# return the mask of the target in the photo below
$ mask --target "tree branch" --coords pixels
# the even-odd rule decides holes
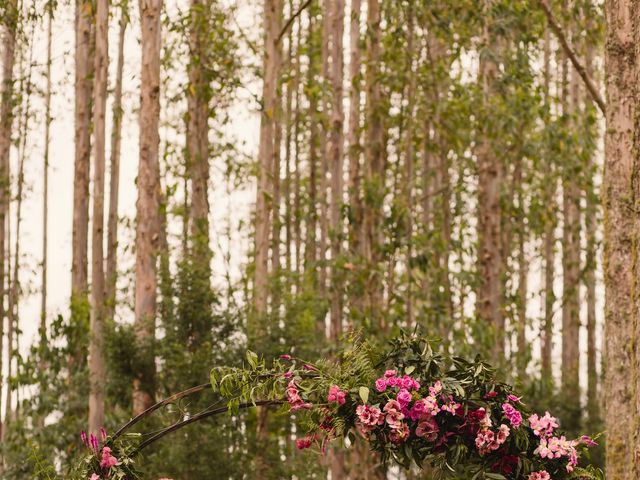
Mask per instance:
[[[303,4],[299,8],[287,21],[283,27],[276,40],[276,45],[280,42],[282,38],[291,26],[297,17],[299,17],[304,10],[312,3],[312,0],[308,0]]]
[[[560,25],[555,18],[549,5],[547,0],[537,0],[543,10],[547,18],[549,24],[559,41],[565,53],[568,57],[576,70],[583,80],[589,93],[604,115],[606,112],[606,108],[605,103],[597,89],[583,66],[579,61],[575,53],[569,44],[565,35],[564,34]]]

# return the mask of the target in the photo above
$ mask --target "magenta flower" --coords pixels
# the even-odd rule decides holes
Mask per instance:
[[[396,376],[397,372],[396,370],[386,370],[383,376],[388,378]]]
[[[346,392],[341,390],[337,385],[332,385],[329,390],[328,396],[327,398],[328,402],[333,402],[342,405],[345,403]]]
[[[507,397],[508,400],[514,403],[521,403],[521,398],[523,397],[517,397],[516,395],[510,394]]]
[[[288,354],[281,354],[279,358],[283,360],[288,361],[292,359],[292,356]]]
[[[506,417],[507,417],[513,428],[519,428],[522,422],[522,416],[520,412],[514,407],[508,403],[504,403],[502,406],[503,411]]]
[[[380,378],[375,381],[375,387],[378,392],[382,392],[386,390],[387,386],[387,382],[385,378]]]
[[[89,480],[100,480],[100,477],[95,473],[93,473],[90,478]]]
[[[409,392],[408,390],[403,388],[398,393],[396,398],[398,402],[402,408],[406,407],[412,400],[412,396]]]
[[[101,468],[108,469],[116,465],[118,462],[117,458],[112,455],[110,447],[104,447],[102,451],[102,457],[100,463]]]

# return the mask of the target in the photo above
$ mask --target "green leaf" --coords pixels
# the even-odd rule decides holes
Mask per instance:
[[[367,404],[369,396],[369,390],[367,387],[363,386],[362,385],[359,389],[359,395],[362,400],[364,404]]]
[[[257,368],[258,362],[258,357],[256,353],[250,350],[248,350],[246,354],[246,357],[249,364],[254,370]]]
[[[409,366],[405,369],[405,373],[408,375],[409,375],[415,371],[415,366],[411,365],[413,366]]]

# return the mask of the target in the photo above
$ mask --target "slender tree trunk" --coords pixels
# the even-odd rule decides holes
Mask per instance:
[[[21,80],[20,93],[25,96],[24,105],[20,114],[21,120],[18,132],[18,168],[16,186],[16,229],[13,255],[14,257],[12,278],[8,277],[8,284],[10,288],[8,299],[8,326],[7,339],[8,351],[7,360],[8,366],[7,378],[11,378],[14,367],[14,360],[18,352],[19,322],[19,301],[22,292],[19,277],[21,252],[20,254],[23,198],[24,188],[24,169],[28,136],[30,131],[29,127],[31,98],[33,55],[34,44],[30,41],[29,48],[29,55],[26,62],[28,71],[26,79]],[[6,411],[5,428],[9,421],[16,418],[19,402],[16,402],[16,409],[13,408],[13,388],[9,380],[6,387]],[[8,244],[7,260],[11,269],[11,249]],[[30,38],[34,38],[35,23],[33,23]],[[24,57],[20,56],[20,70],[21,72]],[[7,231],[7,239],[11,238],[10,230],[8,226]],[[10,186],[9,187],[9,197],[11,197]]]
[[[518,205],[518,210],[516,210],[517,240],[518,287],[517,292],[517,359],[518,375],[520,379],[525,379],[529,356],[526,334],[527,322],[527,303],[529,260],[527,257],[526,246],[527,232],[526,213],[524,204],[523,183],[523,171],[525,159],[520,157],[514,173],[513,182],[515,186]]]
[[[72,257],[72,273],[71,288],[73,301],[85,301],[88,290],[87,264],[88,252],[89,193],[90,157],[90,135],[93,64],[92,55],[92,2],[87,0],[77,0],[76,6],[75,85],[75,158]]]
[[[338,259],[341,254],[341,243],[343,238],[341,209],[343,201],[343,164],[344,142],[343,128],[344,124],[343,93],[344,69],[343,45],[345,6],[344,0],[335,0],[331,3],[332,7],[331,18],[331,90],[332,96],[331,119],[329,143],[329,160],[331,176],[331,203],[330,208],[331,230],[332,270],[333,274],[331,298],[331,338],[337,340],[342,332],[342,287],[338,265]]]
[[[547,214],[544,230],[543,250],[544,260],[544,321],[542,330],[541,353],[541,373],[544,384],[551,383],[553,379],[552,370],[553,330],[555,294],[554,290],[555,272],[555,252],[556,206],[556,178],[552,169],[550,179],[543,188]],[[549,94],[551,71],[550,61],[551,51],[551,39],[548,27],[544,35],[544,90],[545,100],[550,106],[551,98]]]
[[[143,354],[140,369],[133,383],[133,413],[138,414],[153,404],[155,372],[153,346],[155,338],[156,294],[157,286],[156,267],[160,222],[159,142],[161,25],[160,20],[162,0],[140,0],[142,61],[141,68],[141,98],[139,118],[140,128],[140,153],[137,183],[138,187],[136,237],[135,294],[135,328],[138,347]]]
[[[598,171],[595,162],[595,153],[591,152],[588,168],[588,180],[585,195],[585,230],[586,240],[585,277],[587,312],[587,410],[589,421],[593,424],[600,424],[600,404],[598,392],[598,378],[596,354],[596,307],[597,297],[595,276],[598,265],[597,253],[596,223],[599,217],[598,198],[594,183],[594,177]],[[586,67],[589,77],[593,79],[593,66],[594,46],[590,42],[587,46],[586,59]],[[584,97],[587,107],[587,114],[593,114],[595,106],[588,95]],[[598,130],[587,128],[587,134],[594,133]]]
[[[264,51],[263,66],[264,72],[262,98],[262,110],[260,130],[259,155],[259,171],[256,197],[255,238],[254,308],[256,315],[263,315],[266,311],[268,296],[268,276],[269,238],[271,231],[271,217],[273,186],[273,169],[274,161],[277,100],[277,87],[280,64],[280,48],[277,38],[280,32],[280,23],[282,8],[281,0],[264,0]]]
[[[208,45],[207,40],[209,34],[208,17],[211,4],[209,0],[191,0],[190,62],[189,69],[188,119],[187,138],[188,170],[190,177],[191,185],[190,212],[192,246],[195,261],[207,265],[210,261],[209,236],[209,219],[208,184],[210,176],[209,171],[209,142],[208,138],[209,130],[208,126],[210,89],[204,70],[207,66]]]
[[[567,399],[576,399],[580,397],[579,370],[579,358],[580,354],[579,343],[580,317],[579,303],[580,273],[580,190],[576,176],[573,172],[581,170],[574,168],[566,168],[562,183],[563,191],[563,252],[562,256],[563,278],[562,337],[562,380],[563,392]],[[564,116],[579,114],[579,80],[577,72],[572,67],[570,71],[569,90],[563,93]],[[568,67],[568,63],[565,58],[564,65],[565,72]],[[573,154],[574,162],[579,155]],[[575,414],[580,414],[578,409]]]
[[[118,225],[119,185],[123,112],[122,99],[122,92],[124,57],[124,45],[126,29],[128,22],[128,6],[125,2],[122,7],[119,29],[118,50],[113,106],[110,163],[110,180],[107,243],[106,280],[106,292],[105,296],[107,312],[104,318],[113,319],[115,315],[116,299],[117,271]]]
[[[361,39],[360,30],[361,0],[352,0],[350,4],[350,22],[349,45],[350,56],[349,67],[349,109],[347,141],[348,145],[349,177],[349,200],[351,213],[349,238],[350,242],[350,249],[352,254],[357,254],[360,249],[362,222],[362,208],[360,196],[360,179],[361,175],[360,166],[361,151],[360,138],[360,124],[361,110],[360,106],[361,84],[361,52],[360,43]]]
[[[368,312],[372,317],[374,328],[382,328],[379,308],[382,304],[382,275],[380,271],[380,266],[382,241],[380,228],[382,220],[382,199],[385,191],[384,178],[384,134],[382,121],[381,108],[382,103],[380,81],[381,35],[381,17],[379,0],[368,0],[367,23],[367,42],[366,46],[367,60],[365,80],[367,97],[366,104],[366,120],[367,126],[364,153],[364,175],[367,189],[371,192],[363,207],[363,222],[364,234],[362,244],[363,256],[368,263],[369,275],[366,287],[366,294],[368,298]]]
[[[52,120],[51,115],[51,95],[52,85],[51,76],[52,54],[52,42],[53,2],[48,2],[46,7],[47,11],[47,52],[46,77],[45,104],[45,125],[44,144],[43,167],[43,208],[42,227],[43,231],[42,244],[41,298],[39,336],[40,346],[42,350],[46,347],[46,333],[47,326],[46,322],[47,306],[47,274],[48,260],[47,256],[48,248],[48,192],[50,137],[50,128]],[[45,366],[41,363],[41,367]]]
[[[640,194],[639,178],[640,126],[637,121],[640,110],[640,100],[637,94],[640,65],[637,60],[637,47],[640,43],[640,3],[629,0],[606,0],[605,5],[607,18],[605,52],[605,64],[607,99],[605,150],[605,169],[603,187],[604,213],[605,337],[606,368],[604,389],[605,401],[605,427],[607,432],[606,459],[607,478],[611,480],[637,480],[640,457],[637,451],[638,439],[640,377],[638,373],[640,362],[640,349],[630,346],[631,339],[637,339],[640,335],[638,318],[639,298],[637,289],[639,228],[635,212],[638,208],[635,200]]]
[[[501,208],[500,201],[502,182],[502,167],[499,155],[494,151],[492,139],[496,133],[487,118],[482,127],[477,153],[478,175],[478,249],[477,253],[478,271],[477,309],[479,318],[491,326],[494,330],[493,355],[495,360],[501,360],[504,355],[504,336],[505,322],[502,310],[503,273],[502,256]],[[483,91],[485,115],[491,115],[491,100],[496,93],[496,84],[498,73],[498,65],[494,58],[498,43],[490,32],[490,25],[486,23],[484,29],[485,46],[495,53],[481,56],[479,78]],[[486,16],[493,7],[493,0],[485,0],[484,5]]]
[[[407,34],[407,73],[408,77],[407,94],[407,113],[406,128],[404,134],[404,189],[407,237],[407,246],[405,266],[407,278],[406,293],[406,321],[409,328],[413,327],[414,323],[413,296],[413,225],[414,205],[413,193],[414,161],[414,132],[415,98],[417,87],[417,77],[414,70],[415,52],[415,30],[413,9],[413,2],[409,6]]]
[[[96,44],[94,69],[95,73],[94,81],[93,122],[94,141],[93,146],[94,168],[93,189],[92,242],[91,297],[89,360],[89,378],[90,382],[89,405],[89,431],[97,435],[104,424],[106,373],[104,338],[105,290],[104,265],[104,230],[105,138],[106,102],[108,83],[108,28],[109,6],[108,0],[97,0],[96,5]]]
[[[13,95],[14,69],[18,15],[17,0],[5,2],[5,17],[3,21],[2,72],[2,83],[0,95],[0,340],[4,338],[5,300],[8,283],[5,283],[5,272],[8,267],[5,260],[8,258],[4,253],[9,242],[8,232],[5,228],[9,213],[9,175],[11,140],[13,128]],[[2,372],[2,362],[3,356],[2,341],[0,341],[0,372]],[[0,416],[0,438],[4,438],[4,429]],[[0,407],[3,400],[0,395]]]

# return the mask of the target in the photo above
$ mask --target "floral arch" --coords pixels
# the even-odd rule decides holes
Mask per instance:
[[[591,437],[584,435],[577,439],[568,439],[560,429],[559,421],[548,412],[542,414],[529,411],[524,400],[515,393],[512,386],[497,381],[494,369],[488,364],[477,359],[472,362],[456,357],[446,359],[436,352],[428,340],[415,336],[404,335],[391,341],[387,349],[381,350],[366,342],[355,338],[336,360],[305,361],[292,354],[283,354],[269,364],[252,352],[247,352],[245,368],[214,368],[211,373],[211,382],[177,394],[155,405],[131,421],[112,436],[103,435],[102,439],[82,434],[89,452],[78,467],[78,477],[91,480],[140,478],[135,469],[135,458],[147,445],[184,426],[211,416],[258,406],[277,406],[285,412],[303,416],[308,429],[296,442],[298,449],[314,449],[323,455],[329,442],[342,439],[346,448],[362,440],[387,463],[394,463],[406,469],[430,466],[443,479],[543,480],[604,479],[603,472],[586,464],[586,451],[597,444]],[[131,426],[160,408],[206,388],[214,388],[226,401],[226,405],[209,409],[174,424],[139,442],[125,433]]]

